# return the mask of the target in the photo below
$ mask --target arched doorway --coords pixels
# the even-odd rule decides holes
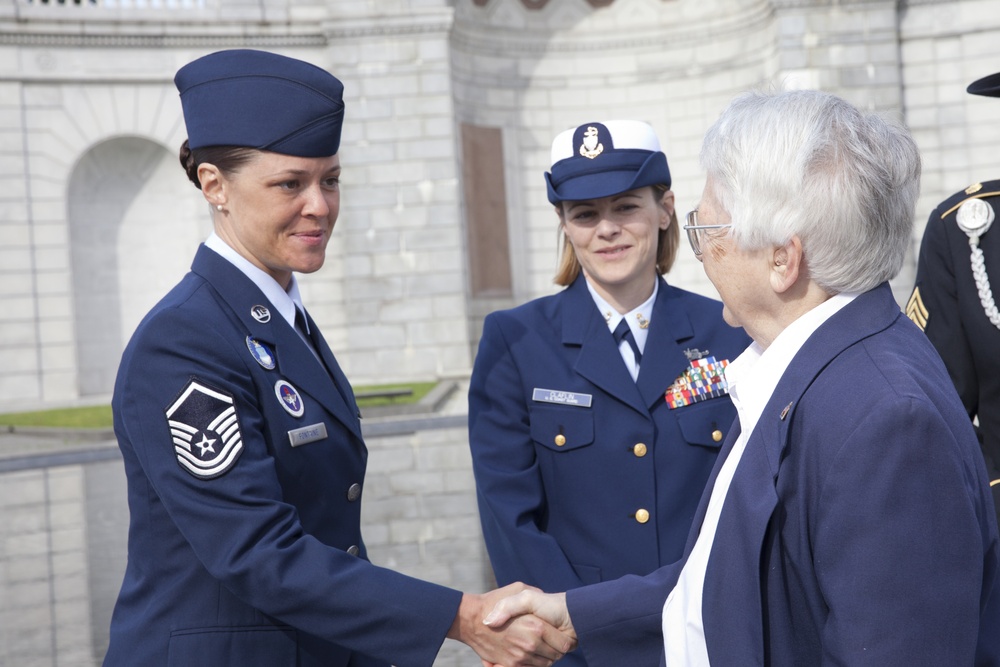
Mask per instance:
[[[111,393],[122,350],[141,318],[187,271],[197,245],[210,232],[210,221],[202,195],[187,181],[176,157],[160,144],[138,137],[120,137],[103,142],[90,149],[75,166],[69,181],[68,208],[78,387],[80,397],[107,395]]]

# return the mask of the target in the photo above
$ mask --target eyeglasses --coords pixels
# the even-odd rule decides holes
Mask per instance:
[[[686,224],[682,228],[687,234],[690,245],[696,257],[701,257],[702,253],[701,230],[722,229],[732,227],[732,223],[726,224],[704,225],[698,225],[697,208],[686,214]]]

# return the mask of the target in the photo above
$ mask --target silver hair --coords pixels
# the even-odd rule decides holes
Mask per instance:
[[[712,183],[718,202],[732,217],[731,235],[737,245],[749,250],[787,243],[794,234],[801,239],[810,277],[829,293],[866,291],[898,274],[911,236],[921,171],[919,149],[906,129],[872,112],[864,112],[833,94],[804,90],[777,92],[750,91],[735,98],[709,130],[703,142],[700,159]]]

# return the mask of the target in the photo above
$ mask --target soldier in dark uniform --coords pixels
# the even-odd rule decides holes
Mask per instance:
[[[942,202],[930,215],[921,244],[915,287],[906,307],[907,316],[924,330],[942,357],[971,418],[975,420],[990,479],[997,511],[1000,517],[1000,318],[991,287],[1000,279],[1000,229],[993,223],[1000,203],[1000,179],[973,184]],[[966,90],[972,94],[1000,98],[1000,72],[972,82]]]
[[[496,594],[469,595],[370,564],[360,530],[360,509],[367,455],[353,392],[323,337],[302,305],[295,274],[319,270],[338,214],[343,85],[326,71],[301,61],[261,51],[233,50],[210,54],[183,67],[176,76],[188,135],[179,155],[189,177],[211,206],[215,231],[196,253],[191,271],[141,322],[123,355],[113,397],[114,424],[127,475],[130,516],[128,565],[112,619],[105,667],[389,667],[430,667],[445,637],[462,640],[487,659],[501,664],[549,665],[572,645],[537,621],[501,636],[482,624],[482,610]],[[536,644],[540,636],[561,648]]]

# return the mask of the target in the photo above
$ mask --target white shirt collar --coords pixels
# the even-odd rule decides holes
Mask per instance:
[[[232,264],[250,279],[264,294],[271,304],[291,326],[295,328],[295,307],[304,310],[296,277],[293,272],[287,292],[267,273],[254,265],[229,245],[213,231],[205,241],[205,246],[214,251]]]
[[[802,315],[785,328],[765,351],[755,342],[726,367],[725,374],[732,399],[738,410],[742,433],[751,433],[779,381],[794,357],[812,334],[828,319],[858,296],[854,293],[841,293],[830,298]]]
[[[652,317],[652,310],[658,293],[660,278],[657,274],[654,284],[654,289],[650,297],[638,307],[622,315],[614,308],[594,289],[589,280],[585,280],[587,287],[595,304],[606,320],[610,331],[614,331],[622,319],[626,320],[640,351],[644,351],[645,344],[648,334],[648,327]],[[646,327],[641,326],[640,322],[646,322]]]
[[[622,315],[600,296],[588,280],[585,281],[594,303],[605,318],[610,332],[614,331],[622,320],[626,321],[640,354],[645,351],[645,346],[648,336],[648,328],[660,281],[657,275],[654,284],[654,289],[650,297],[641,305],[629,312]],[[623,340],[619,344],[619,351],[627,369],[633,380],[637,380],[640,364],[628,343]]]

